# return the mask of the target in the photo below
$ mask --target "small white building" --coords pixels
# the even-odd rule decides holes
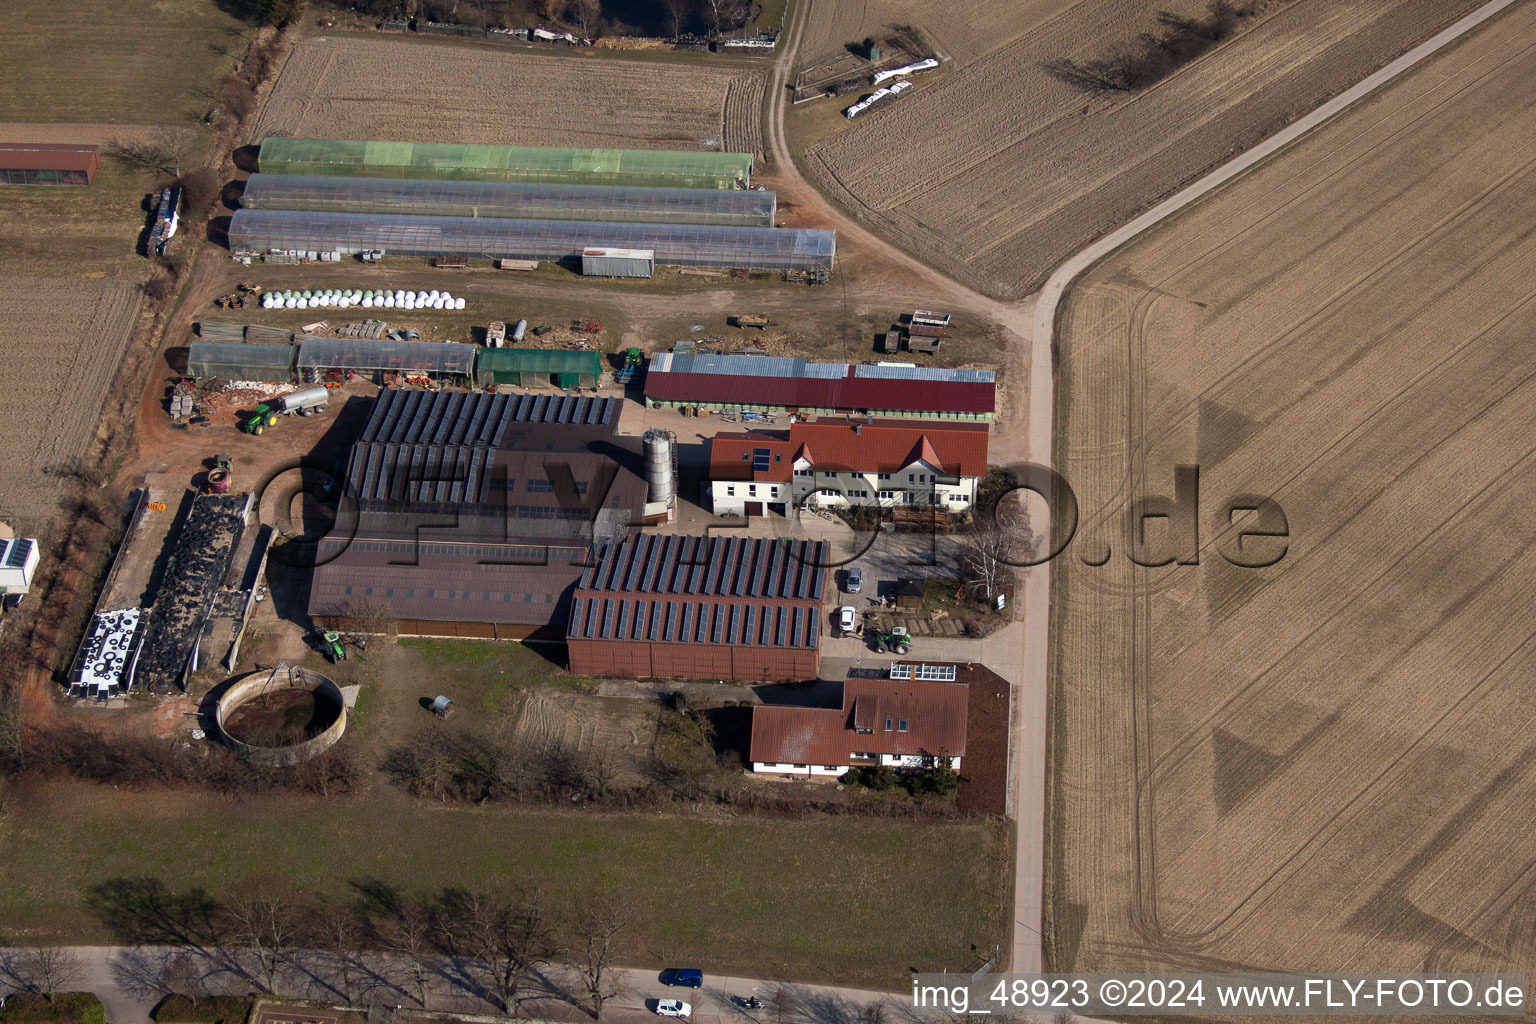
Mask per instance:
[[[34,539],[12,537],[0,540],[0,600],[8,606],[13,605],[29,591],[38,563],[38,545]]]
[[[979,481],[986,475],[988,434],[984,424],[951,427],[922,424],[868,424],[849,421],[818,421],[792,424],[787,438],[765,433],[718,434],[712,439],[707,500],[714,514],[759,515],[765,512],[783,514],[796,505],[831,508],[852,505],[938,508],[951,515],[967,511],[975,501]]]
[[[636,278],[651,278],[654,274],[654,250],[607,247],[593,247],[582,250],[582,272],[584,276],[594,276]]]

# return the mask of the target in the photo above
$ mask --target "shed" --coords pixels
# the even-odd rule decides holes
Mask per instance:
[[[233,342],[193,341],[190,346],[187,371],[192,377],[248,381],[290,382],[293,376],[297,347],[292,345],[268,345]]]
[[[884,353],[896,353],[900,351],[901,335],[900,329],[892,329],[880,336],[880,346],[879,350]]]
[[[0,143],[0,184],[19,185],[60,185],[87,186],[91,184],[99,165],[99,149],[93,145],[26,143]]]
[[[654,275],[655,252],[651,249],[636,249],[605,247],[588,247],[582,251],[582,272],[584,276],[595,276],[637,278],[650,278]]]
[[[925,581],[913,578],[901,578],[896,581],[895,594],[896,606],[902,608],[920,608],[925,600]]]
[[[601,371],[600,355],[592,350],[489,348],[478,351],[475,380],[476,387],[494,383],[525,387],[554,385],[561,388],[596,387]]]
[[[297,363],[301,382],[318,382],[326,370],[343,370],[381,383],[385,372],[405,372],[439,378],[469,378],[472,374],[476,351],[474,346],[460,343],[443,343],[315,337],[305,336],[299,348]]]

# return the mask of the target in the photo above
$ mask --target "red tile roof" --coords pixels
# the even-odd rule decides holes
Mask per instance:
[[[794,447],[788,441],[764,433],[719,433],[710,441],[710,464],[709,479],[766,482],[789,482],[792,476]],[[769,468],[765,471],[755,471],[753,461],[754,450],[765,447],[770,453]]]
[[[847,765],[851,753],[933,756],[941,752],[960,758],[964,753],[967,723],[968,687],[966,683],[852,678],[845,681],[842,709],[812,708],[765,705],[754,708],[749,759],[755,762],[828,765]],[[871,729],[869,733],[855,732],[854,724]],[[904,718],[909,728],[903,733],[898,727]]]
[[[95,172],[98,165],[98,147],[90,145],[31,143],[0,143],[0,169],[47,170],[78,170]]]
[[[795,460],[808,457],[816,469],[866,473],[895,472],[923,458],[947,475],[979,478],[987,473],[988,434],[985,430],[911,424],[854,424],[848,420],[824,420],[792,424],[787,441],[753,433],[717,434],[711,442],[710,480],[790,481]],[[754,448],[767,448],[777,459],[766,473],[752,472],[752,454]]]

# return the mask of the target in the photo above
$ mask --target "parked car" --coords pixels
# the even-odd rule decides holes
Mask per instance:
[[[691,1012],[691,1004],[677,999],[661,999],[658,1003],[655,1011],[657,1015],[666,1017],[685,1018],[689,1017]]]
[[[850,605],[845,605],[840,608],[838,615],[838,626],[842,635],[851,635],[855,630],[856,609]]]
[[[696,969],[686,969],[673,968],[663,972],[662,981],[665,985],[698,988],[702,986],[703,980],[702,970]]]
[[[849,594],[858,594],[862,586],[862,571],[860,567],[853,567],[847,571],[845,583],[845,591]]]

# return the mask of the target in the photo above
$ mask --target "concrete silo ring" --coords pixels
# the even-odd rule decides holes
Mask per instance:
[[[328,677],[309,669],[280,665],[275,669],[252,673],[235,682],[219,697],[215,712],[215,723],[219,741],[251,763],[263,766],[290,766],[311,759],[335,745],[344,734],[347,718],[344,697],[339,687]],[[227,726],[241,707],[256,699],[285,691],[300,691],[314,696],[319,722],[318,731],[302,741],[280,745],[269,745],[241,740],[232,734]],[[322,718],[318,712],[322,708],[326,710]]]

